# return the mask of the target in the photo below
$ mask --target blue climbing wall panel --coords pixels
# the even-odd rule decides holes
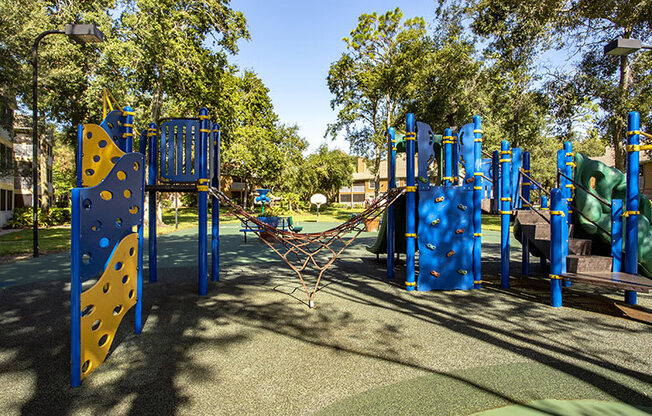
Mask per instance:
[[[417,284],[417,290],[423,291],[438,290],[472,289],[474,283],[473,266],[473,186],[453,187],[433,186],[426,190],[419,190],[419,202],[418,206],[419,222],[418,227],[419,273]]]
[[[126,138],[123,137],[124,130],[122,126],[123,112],[122,110],[111,110],[107,115],[100,125],[107,133],[113,140],[116,145],[123,151],[127,151],[126,146]]]
[[[132,233],[134,227],[142,224],[143,195],[144,187],[144,156],[139,153],[127,153],[119,159],[105,179],[97,186],[80,189],[80,196],[82,204],[81,217],[81,246],[82,250],[81,277],[82,281],[92,278],[103,272],[111,254],[119,242],[128,235]]]

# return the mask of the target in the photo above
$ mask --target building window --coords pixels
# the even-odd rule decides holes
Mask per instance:
[[[365,185],[363,184],[354,184],[352,188],[353,192],[356,193],[364,193],[365,191]]]
[[[3,189],[4,190],[0,190],[0,210],[2,211],[6,211],[7,209],[7,191]]]
[[[372,180],[368,181],[368,188],[371,189],[375,189],[375,180]]]

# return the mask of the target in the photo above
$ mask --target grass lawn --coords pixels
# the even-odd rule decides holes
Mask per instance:
[[[28,255],[32,252],[32,229],[24,229],[11,233],[0,235],[0,257],[17,257]],[[41,253],[70,250],[70,229],[68,225],[48,228],[39,229],[39,248]],[[362,212],[363,208],[342,208],[329,207],[320,209],[319,222],[345,222],[350,218],[352,213]],[[185,229],[197,226],[197,208],[178,208],[178,229]],[[163,209],[163,220],[166,225],[158,226],[158,234],[165,234],[175,230],[174,220],[175,216],[174,209]],[[500,231],[500,215],[482,215],[482,227],[486,230]],[[295,223],[308,222],[316,222],[317,218],[314,208],[312,211],[299,212],[292,215]],[[224,210],[220,215],[220,222],[225,223],[236,223],[237,218]],[[146,227],[145,236],[149,233]]]

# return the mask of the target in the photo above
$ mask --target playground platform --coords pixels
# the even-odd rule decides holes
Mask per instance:
[[[520,246],[514,241],[511,289],[504,290],[498,285],[500,263],[499,232],[483,231],[483,280],[490,281],[480,290],[441,292],[406,292],[401,282],[387,282],[384,265],[364,249],[375,241],[376,233],[365,233],[327,272],[314,309],[308,309],[297,278],[277,256],[260,241],[243,242],[238,223],[221,225],[221,282],[209,286],[208,296],[197,297],[196,230],[184,230],[159,237],[159,283],[144,283],[143,334],[133,335],[133,311],[127,314],[107,361],[76,389],[69,387],[69,302],[70,296],[69,253],[54,254],[0,266],[0,414],[129,414],[324,415],[362,414],[381,415],[407,414],[466,415],[485,411],[487,415],[586,414],[642,414],[652,412],[652,323],[652,294],[639,294],[639,306],[624,305],[621,294],[612,289],[576,284],[565,290],[564,308],[549,307],[549,282],[533,261],[531,274],[542,278],[519,279]],[[334,224],[301,223],[306,232],[326,229]],[[405,269],[400,262],[396,274],[402,280]]]

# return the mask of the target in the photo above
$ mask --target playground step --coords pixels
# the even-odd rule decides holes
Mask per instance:
[[[567,256],[567,273],[581,273],[604,272],[609,272],[612,268],[612,258],[610,257],[589,255],[580,255],[572,254]]]
[[[549,224],[542,216],[549,220],[550,216],[549,211],[538,211],[538,213],[532,210],[517,210],[516,213],[516,217],[521,225],[540,224],[546,224],[549,228]]]
[[[483,199],[481,203],[481,208],[482,212],[488,214],[492,214],[492,205],[493,201],[490,199]]]
[[[591,240],[585,239],[569,238],[569,255],[584,256],[590,255],[591,251],[592,244]],[[531,244],[535,246],[539,252],[549,259],[550,247],[550,239],[530,239]]]

